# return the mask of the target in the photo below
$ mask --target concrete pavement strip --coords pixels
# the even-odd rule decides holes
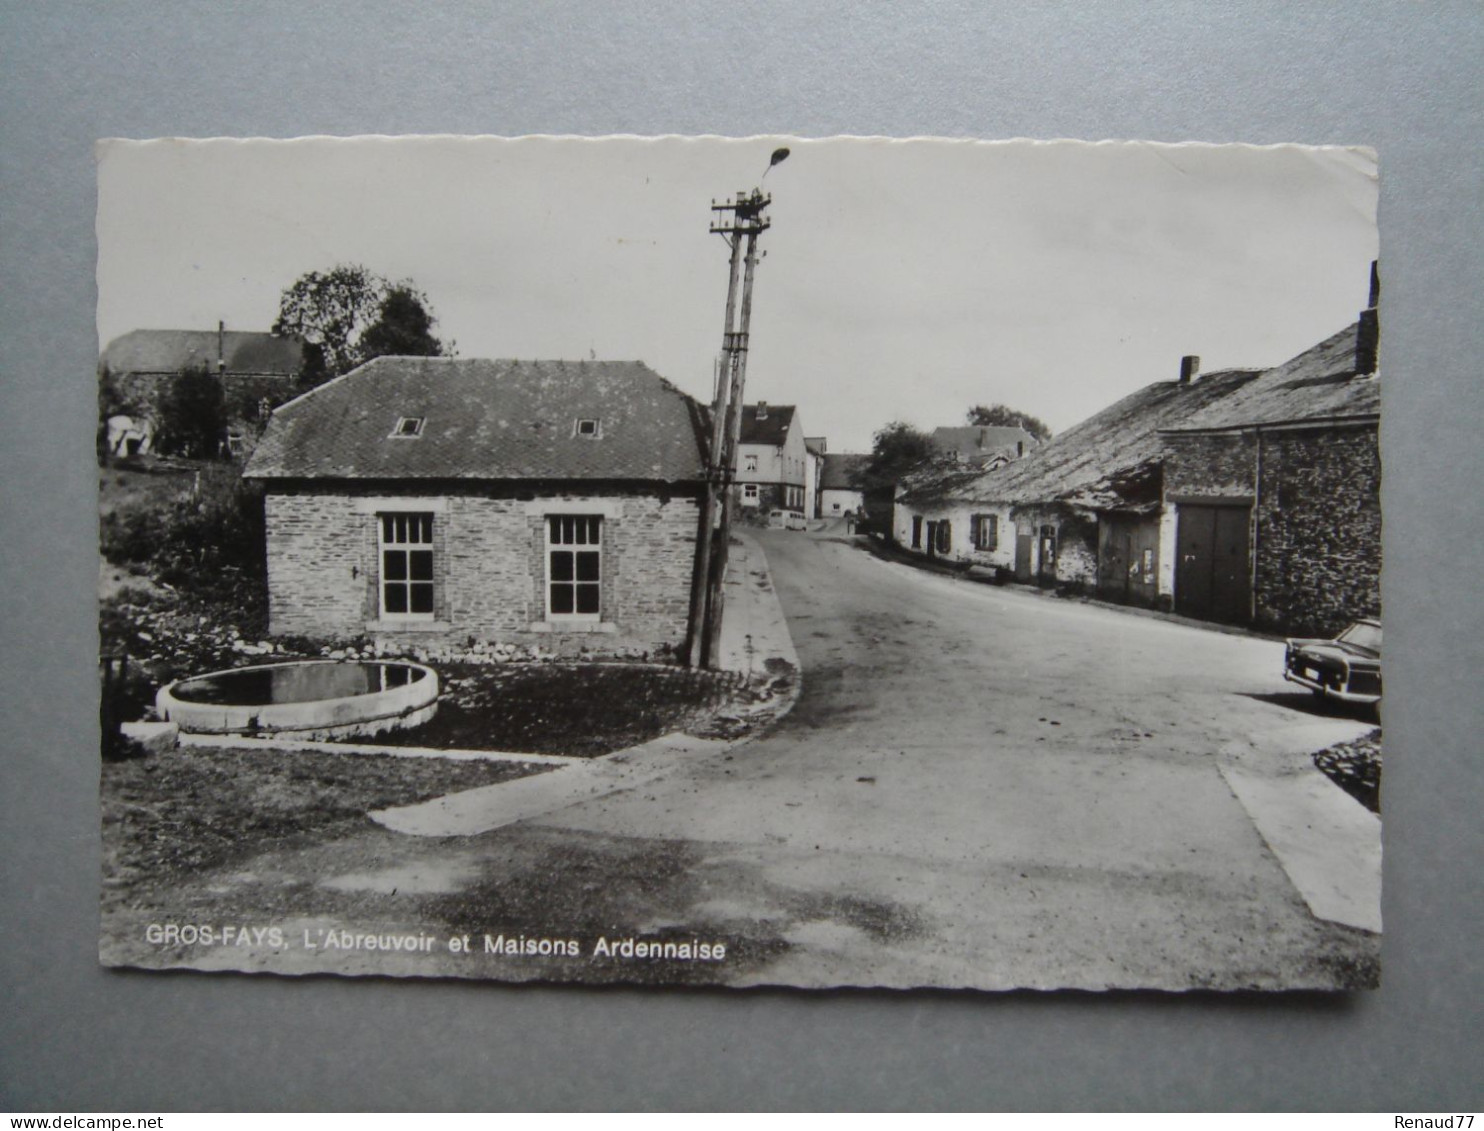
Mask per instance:
[[[1311,752],[1360,737],[1371,727],[1347,720],[1327,720],[1283,729],[1281,733],[1228,743],[1219,751],[1218,768],[1313,914],[1318,918],[1378,933],[1382,931],[1381,906],[1382,858],[1381,819],[1328,780],[1313,764]],[[1280,737],[1283,745],[1262,751],[1258,739]]]
[[[668,773],[679,761],[722,754],[754,736],[736,740],[712,740],[674,733],[595,759],[509,755],[513,759],[559,764],[550,772],[454,793],[413,805],[369,812],[369,816],[387,829],[411,835],[437,837],[473,835],[546,814],[620,790],[633,788]],[[731,615],[725,617],[719,647],[721,667],[751,675],[770,671],[769,660],[790,665],[795,677],[784,702],[774,708],[775,717],[783,717],[800,694],[799,661],[760,546],[748,535],[739,533],[729,556],[725,600]]]

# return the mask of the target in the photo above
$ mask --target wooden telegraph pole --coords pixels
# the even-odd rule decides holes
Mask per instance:
[[[723,586],[727,564],[729,537],[735,503],[733,490],[744,397],[753,278],[757,259],[756,238],[771,225],[764,211],[772,199],[756,189],[719,204],[713,200],[710,233],[722,235],[730,248],[730,271],[723,339],[712,408],[711,444],[691,616],[692,630],[689,661],[693,667],[716,667],[724,601]],[[737,309],[739,273],[741,277],[740,321]]]

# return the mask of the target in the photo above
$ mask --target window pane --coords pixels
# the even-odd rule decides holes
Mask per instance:
[[[433,587],[431,583],[415,583],[410,586],[411,592],[411,612],[421,614],[429,614],[433,612]]]
[[[573,605],[574,601],[573,588],[570,584],[552,584],[551,589],[551,609],[553,614],[569,614],[573,612]]]
[[[383,576],[386,581],[401,581],[407,579],[407,570],[406,555],[405,551],[390,550],[383,553]]]
[[[410,551],[408,555],[410,562],[410,576],[413,580],[422,581],[433,581],[433,555],[431,550]]]
[[[594,582],[599,580],[599,553],[592,551],[585,551],[576,554],[576,577],[578,581]]]
[[[600,607],[600,587],[595,584],[585,584],[576,586],[577,592],[577,612],[584,614],[598,614]]]
[[[393,516],[389,515],[381,515],[382,531],[382,542],[390,542],[393,540]]]
[[[551,564],[551,580],[555,582],[567,582],[573,580],[574,574],[574,554],[570,551],[553,551],[550,556]]]
[[[387,613],[401,614],[407,612],[407,600],[406,589],[404,585],[394,583],[384,586],[385,602],[385,609]]]

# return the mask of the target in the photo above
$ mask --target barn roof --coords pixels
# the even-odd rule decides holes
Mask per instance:
[[[169,374],[203,366],[215,373],[220,358],[227,373],[291,377],[298,375],[304,367],[304,342],[296,337],[255,331],[221,331],[215,331],[138,329],[115,338],[106,346],[99,363],[114,374],[135,373]]]
[[[1183,420],[1167,426],[1172,432],[1215,431],[1284,424],[1317,423],[1378,419],[1380,404],[1380,383],[1373,373],[1359,373],[1357,350],[1361,323],[1354,323],[1283,364],[1266,371],[1236,393]]]
[[[405,357],[381,357],[276,409],[244,473],[251,478],[422,479],[577,479],[679,482],[703,478],[702,417],[695,401],[640,362],[530,361]],[[394,435],[409,428],[414,435]]]
[[[1154,383],[1126,397],[1011,463],[986,472],[932,471],[906,482],[906,501],[957,500],[1025,505],[1055,502],[1092,509],[1148,510],[1158,503],[1160,469],[1167,450],[1160,432],[1239,391],[1256,377],[1256,370],[1216,371],[1189,383],[1175,381]]]

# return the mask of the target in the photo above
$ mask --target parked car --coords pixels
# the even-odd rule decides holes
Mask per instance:
[[[786,523],[787,529],[792,530],[807,530],[807,523],[805,517],[801,512],[792,511],[787,514]]]
[[[1353,623],[1332,640],[1314,639],[1288,639],[1286,648],[1284,679],[1309,688],[1318,696],[1356,703],[1378,703],[1382,697],[1381,655],[1382,629],[1379,620],[1363,619]]]
[[[786,527],[787,517],[787,512],[780,508],[774,508],[769,512],[767,525],[771,528],[781,529]]]

